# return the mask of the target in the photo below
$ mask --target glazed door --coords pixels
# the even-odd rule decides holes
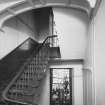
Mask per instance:
[[[61,68],[51,68],[50,71],[50,105],[72,105],[72,68],[63,68],[65,69]]]

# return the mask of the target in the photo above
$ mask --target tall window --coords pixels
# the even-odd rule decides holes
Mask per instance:
[[[63,68],[65,69],[61,68],[54,68],[50,70],[50,105],[72,105],[72,68]]]

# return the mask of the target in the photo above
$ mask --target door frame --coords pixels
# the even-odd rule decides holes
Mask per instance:
[[[50,68],[50,105],[51,105],[52,93],[52,79],[53,73],[52,75],[53,69],[67,69],[72,72],[69,72],[69,81],[71,81],[71,85],[72,87],[70,87],[70,97],[74,96],[73,95],[72,92],[73,86],[73,79],[72,78],[73,68]],[[73,99],[71,97],[71,105],[73,105]]]
[[[71,65],[83,65],[84,64],[84,60],[83,59],[53,59],[49,61],[49,70],[54,69],[54,68],[57,69],[60,68],[60,69],[68,69],[69,68],[69,69],[72,68],[72,75],[74,75],[74,70],[73,70],[73,67],[70,67]],[[74,105],[74,91],[72,91],[72,105]],[[72,79],[72,90],[74,90],[74,79]],[[49,86],[51,90],[51,87],[50,86],[53,84],[50,84],[51,83],[51,78],[49,78],[50,79]],[[50,95],[50,100],[49,101],[51,100],[51,95]],[[83,97],[83,101],[84,101],[84,97]],[[51,102],[50,105],[51,105]],[[50,73],[50,72],[49,72]],[[84,89],[83,89],[84,90]],[[50,93],[51,94],[51,93]],[[84,94],[84,93],[83,93]]]

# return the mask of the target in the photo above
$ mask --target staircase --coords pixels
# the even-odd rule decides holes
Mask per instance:
[[[55,40],[52,38],[58,37],[54,35],[55,36],[48,36],[44,41],[33,53],[27,60],[13,79],[6,88],[3,93],[3,97],[5,101],[11,105],[38,105],[39,100],[41,95],[41,84],[43,80],[46,76],[46,73],[49,68],[47,67],[49,67],[48,63],[50,58],[52,54],[50,53],[50,49],[54,47],[57,47],[53,45],[53,44]],[[60,55],[59,53],[58,55]],[[57,55],[56,56],[57,58]]]

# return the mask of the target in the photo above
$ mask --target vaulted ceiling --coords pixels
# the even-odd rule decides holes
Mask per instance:
[[[3,22],[9,18],[14,16],[20,13],[33,9],[45,7],[51,6],[54,7],[52,6],[68,7],[80,10],[86,12],[89,17],[91,16],[94,9],[97,5],[98,4],[99,4],[101,0],[0,0],[0,27],[2,26]]]

